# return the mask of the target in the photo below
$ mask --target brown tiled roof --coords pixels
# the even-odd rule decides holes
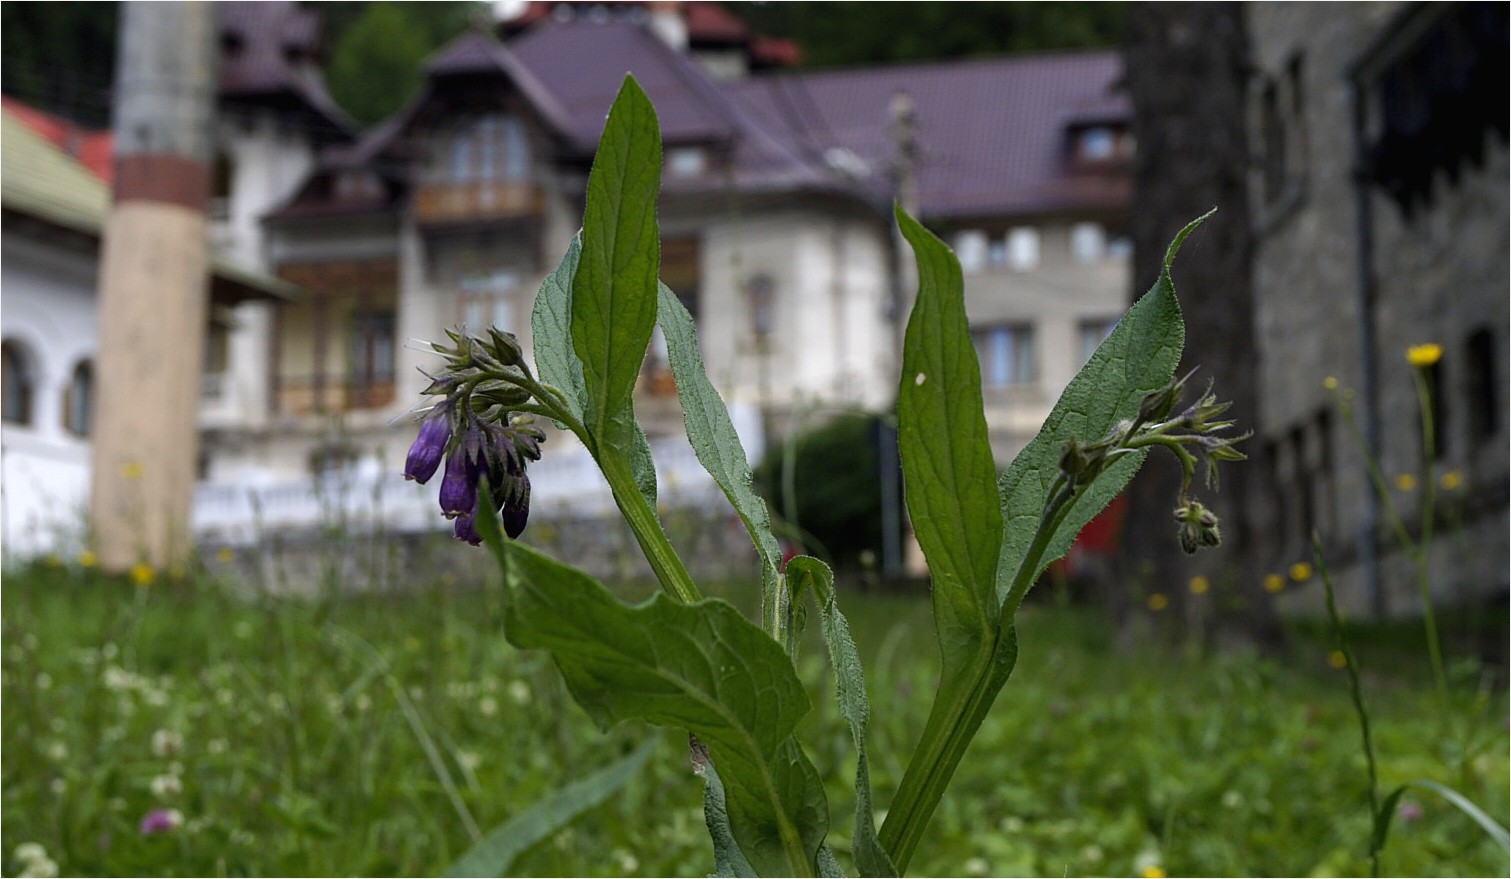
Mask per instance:
[[[307,114],[313,122],[310,129],[317,139],[327,142],[351,139],[353,127],[349,118],[330,97],[316,62],[322,54],[318,14],[289,0],[234,0],[217,4],[222,37],[222,53],[219,85],[222,98],[233,103],[242,101],[281,106]]]
[[[765,129],[817,157],[841,146],[868,164],[874,178],[884,178],[896,152],[891,139],[890,105],[897,92],[907,92],[915,107],[918,155],[915,173],[921,213],[937,217],[1116,209],[1126,206],[1129,194],[1126,174],[1089,174],[1077,171],[1068,160],[1067,126],[1126,120],[1129,105],[1116,89],[1122,67],[1114,51],[1031,54],[982,60],[904,65],[824,72],[771,74],[725,85],[725,91]]]

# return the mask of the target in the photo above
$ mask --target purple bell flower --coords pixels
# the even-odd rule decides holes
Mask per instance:
[[[477,468],[471,463],[466,441],[448,458],[439,494],[439,502],[443,516],[454,519],[472,515],[476,507],[477,494],[476,490]]]
[[[439,404],[422,423],[418,435],[408,452],[404,472],[405,478],[424,484],[432,477],[440,465],[451,431],[448,407]]]
[[[482,538],[476,530],[474,515],[468,515],[455,519],[453,529],[453,535],[456,539],[465,541],[474,547],[482,544]]]
[[[501,510],[501,517],[505,532],[511,538],[518,538],[525,528],[529,516],[530,484],[528,476],[522,472],[515,478],[514,489],[511,495],[504,503]]]

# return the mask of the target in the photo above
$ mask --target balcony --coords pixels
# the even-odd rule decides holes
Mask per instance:
[[[329,377],[281,377],[277,379],[275,403],[277,413],[286,416],[305,416],[382,408],[394,402],[396,393],[394,379],[366,379],[345,381]]]
[[[417,222],[423,225],[432,225],[497,220],[540,218],[544,209],[544,199],[541,189],[533,183],[522,181],[492,181],[460,183],[432,183],[419,186],[414,192],[414,211]]]

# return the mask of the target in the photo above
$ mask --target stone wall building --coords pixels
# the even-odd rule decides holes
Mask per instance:
[[[1416,539],[1425,502],[1434,495],[1436,528],[1430,564],[1433,595],[1443,602],[1505,601],[1508,572],[1507,338],[1508,320],[1507,7],[1503,4],[1261,4],[1247,5],[1254,71],[1249,110],[1253,156],[1254,301],[1261,404],[1252,450],[1268,473],[1276,519],[1261,548],[1275,572],[1311,558],[1308,535],[1317,531],[1345,606],[1357,613],[1410,614],[1419,607],[1410,566],[1388,522],[1393,508]],[[1417,394],[1406,350],[1426,342],[1441,346],[1442,356],[1429,370],[1437,443],[1426,465]],[[1378,458],[1389,501],[1378,499],[1363,463],[1366,448]],[[1316,606],[1317,590],[1296,590],[1290,601]],[[1336,403],[1348,391],[1357,431]]]

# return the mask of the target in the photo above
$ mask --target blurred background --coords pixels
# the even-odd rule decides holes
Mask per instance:
[[[456,326],[514,331],[529,351],[533,294],[579,227],[588,170],[608,106],[628,71],[656,104],[664,143],[661,274],[696,319],[709,375],[724,397],[786,544],[832,560],[846,589],[921,608],[927,581],[902,509],[892,413],[902,328],[913,293],[912,255],[894,232],[890,206],[899,202],[954,248],[961,263],[994,453],[1004,469],[1131,302],[1151,285],[1174,232],[1216,206],[1175,262],[1193,396],[1211,379],[1247,439],[1248,462],[1224,467],[1221,488],[1196,491],[1223,519],[1222,549],[1187,558],[1175,538],[1175,462],[1153,457],[1127,493],[1092,523],[1039,590],[1085,630],[1128,651],[1155,643],[1286,655],[1299,639],[1322,666],[1325,623],[1313,534],[1350,620],[1372,624],[1387,662],[1428,674],[1421,615],[1435,604],[1456,687],[1504,689],[1508,575],[1508,8],[1495,3],[1210,3],[220,2],[195,22],[191,4],[6,3],[3,13],[3,552],[7,583],[53,584],[58,607],[6,604],[6,639],[82,600],[68,590],[113,577],[155,589],[317,598],[323,624],[339,597],[474,591],[489,578],[483,554],[450,540],[433,492],[400,476],[433,355],[424,344]],[[145,408],[117,351],[171,363],[178,345],[121,337],[101,315],[108,289],[126,316],[161,313],[106,254],[113,210],[144,193],[202,212],[204,265],[202,337],[180,336],[197,403],[188,432],[126,459],[97,452],[122,408]],[[659,336],[648,353],[635,404],[656,458],[664,526],[700,578],[737,585],[752,577],[755,558],[730,510],[681,437],[681,413]],[[533,473],[530,542],[619,586],[650,577],[589,456],[568,434],[552,431]],[[191,196],[146,192],[138,160],[174,152],[143,130],[184,131]],[[203,50],[152,82],[198,107],[192,119],[138,95],[142,62],[188,41]],[[1071,872],[1163,869],[1141,828],[1116,863],[1078,854]],[[102,497],[155,537],[112,551]],[[1259,864],[1230,853],[1187,869],[1254,871]],[[991,869],[1055,869],[1052,864],[981,852]],[[186,472],[161,509],[155,475],[176,467]],[[285,796],[281,826],[312,832]],[[122,24],[138,6],[149,6],[153,27]],[[876,650],[887,648],[887,610],[878,612]],[[377,604],[362,619],[389,619],[400,604]]]

